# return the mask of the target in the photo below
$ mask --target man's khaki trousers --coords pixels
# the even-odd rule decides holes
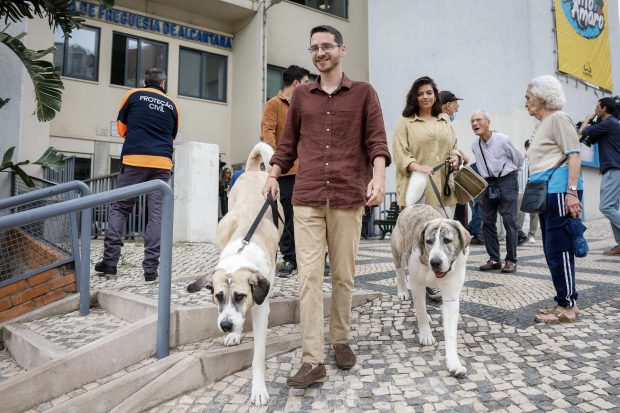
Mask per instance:
[[[328,247],[331,268],[332,290],[330,321],[330,338],[332,344],[347,343],[349,338],[352,294],[355,270],[355,262],[361,231],[363,208],[336,209],[328,207],[294,206],[294,226],[297,262],[300,285],[300,323],[302,338],[302,361],[316,364],[324,363],[324,325],[323,294],[324,260],[326,247]]]

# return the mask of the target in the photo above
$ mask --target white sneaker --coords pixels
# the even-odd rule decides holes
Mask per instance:
[[[536,243],[536,240],[534,236],[529,236],[527,242],[532,244]]]

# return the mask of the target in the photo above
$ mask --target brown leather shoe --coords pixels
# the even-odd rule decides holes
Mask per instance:
[[[607,256],[611,256],[620,255],[620,246],[616,246],[607,251],[603,252],[603,255]]]
[[[506,261],[502,269],[501,268],[501,272],[506,273],[513,273],[517,271],[517,264],[514,262],[510,261]]]
[[[304,362],[301,367],[296,374],[288,378],[286,382],[289,387],[298,388],[306,388],[313,383],[317,382],[322,379],[326,377],[326,370],[324,364],[320,364],[313,368],[312,364]]]
[[[345,343],[343,344],[334,344],[333,347],[335,351],[336,365],[339,369],[346,370],[351,369],[356,363],[356,357],[350,346]]]
[[[486,264],[484,264],[479,267],[480,271],[500,270],[502,268],[501,263],[490,259],[491,260],[488,260]]]

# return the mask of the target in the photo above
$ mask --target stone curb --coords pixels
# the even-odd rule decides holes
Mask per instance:
[[[53,360],[44,365],[31,370],[4,382],[0,382],[0,399],[2,403],[3,413],[21,412],[42,403],[53,399],[85,384],[114,373],[127,366],[145,359],[152,355],[155,349],[157,316],[151,316],[146,319],[121,329],[106,337],[84,346],[69,353],[63,358]],[[63,374],[61,379],[58,374]]]
[[[46,339],[22,324],[11,324],[4,326],[1,331],[4,344],[18,364],[26,370],[30,370],[67,354],[67,351],[60,346]]]

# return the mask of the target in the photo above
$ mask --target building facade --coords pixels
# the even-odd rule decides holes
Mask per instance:
[[[453,1],[391,0],[388,7],[381,1],[369,1],[369,46],[370,80],[377,90],[383,106],[386,126],[391,146],[392,133],[404,107],[406,94],[416,78],[427,75],[435,80],[440,90],[449,90],[462,99],[454,121],[459,147],[472,158],[471,147],[476,137],[470,128],[470,117],[474,111],[483,109],[492,115],[492,128],[508,135],[519,149],[524,150],[523,143],[531,136],[537,121],[528,115],[524,107],[526,87],[531,78],[545,74],[556,74],[563,84],[567,102],[564,109],[576,123],[592,112],[599,98],[620,94],[620,33],[617,1],[606,1],[613,82],[613,91],[604,91],[568,76],[557,74],[557,55],[554,19],[555,0],[498,1],[494,0]],[[597,167],[583,166],[586,218],[598,217],[600,175]],[[582,145],[582,158],[595,166],[592,150]],[[394,190],[394,170],[391,166],[388,175],[388,190]]]
[[[24,21],[10,27],[11,33],[27,32],[26,46],[32,49],[44,49],[55,45],[54,62],[59,68],[64,86],[62,109],[50,123],[39,123],[34,114],[33,89],[29,77],[15,56],[7,49],[0,50],[0,96],[12,98],[0,112],[0,123],[7,125],[0,130],[0,152],[12,146],[17,146],[15,159],[36,159],[49,145],[74,158],[76,178],[83,179],[105,175],[119,170],[122,139],[118,137],[115,126],[118,107],[128,89],[142,85],[144,69],[155,66],[162,67],[168,75],[168,94],[179,104],[180,128],[176,144],[193,141],[219,145],[220,158],[228,164],[239,164],[245,161],[250,150],[260,137],[260,119],[265,101],[277,92],[281,84],[281,70],[292,64],[300,65],[317,74],[308,51],[310,28],[320,24],[329,24],[341,30],[350,50],[344,69],[353,79],[368,80],[367,0],[325,0],[174,0],[117,0],[113,9],[104,9],[95,1],[73,1],[73,5],[85,20],[81,28],[73,32],[71,38],[64,38],[61,31],[52,32],[45,20]],[[0,174],[0,196],[9,195],[6,174]],[[40,168],[31,167],[29,172],[40,175]]]

